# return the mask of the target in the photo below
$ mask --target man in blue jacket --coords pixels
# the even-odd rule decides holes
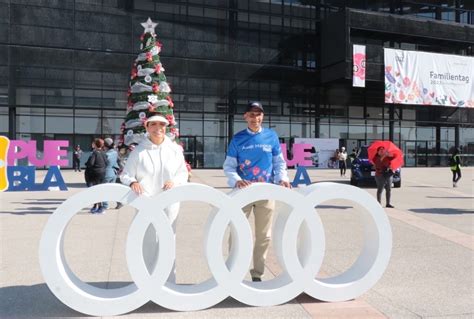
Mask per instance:
[[[229,186],[235,188],[245,188],[256,182],[274,183],[291,189],[287,173],[286,163],[282,154],[278,137],[273,130],[262,127],[264,115],[264,110],[260,102],[250,102],[247,107],[243,118],[247,121],[248,128],[237,133],[232,139],[229,145],[226,158],[223,166],[225,174],[228,178]],[[250,272],[252,277],[252,281],[261,281],[264,271],[266,257],[271,238],[271,229],[275,204],[274,200],[261,200],[246,206],[243,210],[248,218],[251,212],[254,211],[256,236],[253,257],[253,268]]]

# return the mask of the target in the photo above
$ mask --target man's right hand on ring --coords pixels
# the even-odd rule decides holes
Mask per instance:
[[[251,185],[252,183],[249,181],[244,180],[240,180],[236,182],[235,187],[241,189],[241,188],[245,188]]]
[[[130,185],[131,189],[138,195],[141,195],[143,192],[143,190],[141,186],[138,182],[132,182]]]

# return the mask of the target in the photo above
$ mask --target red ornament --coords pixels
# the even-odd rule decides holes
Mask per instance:
[[[154,93],[158,93],[159,91],[159,85],[157,83],[153,83],[152,88],[152,89]]]
[[[170,96],[169,95],[165,98],[167,99],[169,103],[169,107],[172,108],[174,107],[174,104]]]
[[[152,62],[153,61],[153,57],[151,52],[147,52],[146,54],[146,58],[148,62]]]
[[[155,72],[156,74],[160,74],[161,72],[162,67],[161,63],[160,63],[156,65],[155,68]]]
[[[158,40],[156,43],[156,45],[160,50],[162,47],[162,42],[161,44]]]
[[[141,33],[140,40],[143,41],[144,40],[145,34],[144,32],[142,35]]]
[[[167,116],[166,114],[166,119],[167,119],[170,125],[176,125],[175,119],[173,115],[169,114]]]
[[[127,96],[131,96],[131,90],[129,87],[127,94]]]

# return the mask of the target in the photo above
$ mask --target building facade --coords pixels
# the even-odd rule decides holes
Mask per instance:
[[[260,100],[266,109],[265,126],[275,129],[284,141],[291,144],[295,137],[337,138],[349,149],[380,139],[391,139],[404,149],[406,166],[429,166],[446,165],[448,152],[454,147],[461,147],[466,164],[474,164],[474,109],[384,104],[383,48],[391,48],[474,56],[474,2],[465,0],[436,1],[432,0],[409,1],[393,0],[378,1],[268,0],[179,0],[175,1],[157,0],[0,0],[0,133],[14,139],[37,139],[40,153],[43,139],[68,139],[71,146],[79,144],[87,151],[94,136],[118,137],[126,108],[126,94],[131,66],[139,51],[139,36],[144,31],[140,23],[150,17],[159,23],[156,32],[163,45],[161,56],[175,104],[175,114],[181,133],[187,159],[197,168],[212,168],[221,167],[229,140],[234,133],[246,127],[242,114],[248,100]],[[367,76],[365,88],[352,88],[352,44],[364,44],[367,49]]]

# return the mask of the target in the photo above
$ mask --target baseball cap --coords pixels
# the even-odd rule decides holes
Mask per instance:
[[[169,122],[164,116],[160,115],[154,115],[150,117],[146,120],[146,123],[151,122],[161,122],[167,124],[165,125],[169,125]]]
[[[248,103],[248,104],[245,112],[249,112],[253,109],[256,108],[260,110],[261,112],[265,112],[264,111],[263,107],[261,103],[257,101],[255,101]]]
[[[111,138],[105,138],[104,141],[105,146],[109,147],[113,145],[114,142],[113,141]]]

